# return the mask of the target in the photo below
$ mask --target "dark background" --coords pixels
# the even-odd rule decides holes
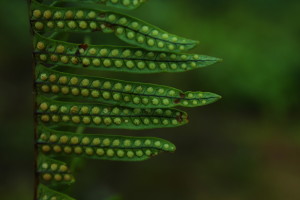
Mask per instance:
[[[185,90],[199,90],[215,92],[223,96],[222,100],[209,106],[192,109],[186,109],[190,115],[191,123],[183,127],[172,129],[161,129],[146,131],[112,131],[100,130],[101,133],[113,133],[163,137],[177,144],[177,152],[173,154],[165,154],[145,162],[131,163],[100,161],[86,161],[78,171],[77,181],[73,188],[72,195],[82,200],[100,200],[115,195],[120,195],[126,200],[251,200],[300,200],[300,108],[299,104],[300,50],[300,1],[260,0],[243,1],[232,0],[150,0],[143,7],[130,13],[170,32],[200,41],[200,45],[191,51],[223,58],[224,62],[210,67],[185,73],[175,74],[135,75],[108,73],[98,73],[108,77],[117,77],[127,80],[139,80],[175,86]],[[1,142],[0,150],[1,160],[1,171],[0,200],[32,200],[33,184],[33,144],[31,44],[26,1],[16,0],[0,0],[0,78],[0,86],[1,96],[0,100]],[[120,42],[111,35],[97,34],[92,35],[92,42],[98,44],[106,43],[119,44]],[[74,40],[80,38],[78,34]]]

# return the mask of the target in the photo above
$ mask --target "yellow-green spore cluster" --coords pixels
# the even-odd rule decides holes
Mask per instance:
[[[171,53],[147,51],[142,49],[126,47],[118,47],[69,43],[45,38],[39,35],[36,35],[35,40],[35,51],[34,51],[36,59],[43,63],[53,64],[54,65],[59,64],[73,67],[90,69],[108,71],[116,71],[138,73],[178,72],[182,72],[204,67],[220,61],[220,59],[208,56],[195,54],[185,54]]]
[[[188,122],[186,113],[175,109],[151,109],[127,108],[115,106],[105,106],[97,104],[92,104],[68,102],[55,101],[45,98],[38,99],[37,117],[40,122],[45,124],[75,126],[84,125],[85,127],[102,128],[115,128],[119,129],[123,128],[130,129],[139,129],[164,128],[180,126],[185,124]]]
[[[153,156],[157,155],[161,152],[171,152],[175,151],[175,145],[167,141],[157,138],[135,137],[108,135],[82,134],[74,134],[67,132],[62,132],[51,130],[44,128],[40,128],[39,133],[40,133],[39,137],[38,142],[39,147],[43,153],[48,154],[67,155],[80,156],[97,159],[111,160],[128,161],[139,161],[147,159]]]
[[[207,105],[217,100],[221,97],[213,93],[203,92],[183,92],[175,88],[165,86],[135,82],[130,82],[112,79],[91,77],[65,73],[60,72],[48,69],[42,66],[38,66],[36,73],[36,83],[39,93],[47,95],[55,95],[63,97],[78,97],[89,100],[112,104],[129,107],[148,108],[168,108],[178,106],[193,107]]]
[[[103,3],[108,6],[119,8],[126,9],[135,9],[142,5],[142,4],[146,2],[146,0],[96,0],[94,1],[99,1]]]
[[[40,179],[40,181],[44,183],[45,184],[57,185],[66,184],[70,184],[74,182],[74,178],[71,173],[69,169],[65,163],[40,155],[38,161],[38,171]],[[42,152],[48,152],[52,149],[49,146],[45,145],[41,147]],[[41,134],[41,138],[45,138],[45,134]],[[53,137],[48,140],[53,140],[55,136],[52,136]]]
[[[32,3],[32,13],[31,21],[33,28],[37,31],[70,31],[85,32],[100,31],[110,33],[114,33],[117,37],[126,42],[143,48],[149,50],[171,52],[180,52],[188,50],[194,47],[198,43],[195,41],[180,37],[166,32],[154,26],[132,17],[120,13],[89,9],[49,7],[36,3]],[[129,3],[132,1],[126,0],[124,1]]]

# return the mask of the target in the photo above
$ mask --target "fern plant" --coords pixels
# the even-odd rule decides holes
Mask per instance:
[[[82,74],[65,73],[63,69],[74,69],[81,68],[88,70],[139,73],[182,72],[207,66],[220,61],[220,59],[202,55],[181,53],[194,47],[198,42],[171,34],[141,20],[117,12],[92,9],[90,5],[101,4],[122,9],[134,9],[140,6],[146,0],[78,0],[62,1],[43,0],[38,1],[30,1],[30,21],[33,35],[34,75],[34,89],[36,100],[35,114],[36,124],[35,130],[36,178],[35,200],[73,200],[63,192],[75,180],[72,173],[69,158],[80,157],[92,159],[122,161],[142,161],[157,155],[162,152],[175,152],[175,145],[168,141],[159,138],[145,137],[135,137],[116,135],[83,133],[84,128],[125,129],[137,129],[168,128],[181,126],[189,122],[186,112],[173,108],[178,106],[187,107],[203,106],[215,102],[221,96],[207,92],[185,92],[178,89],[166,86],[147,83],[136,82],[89,76]],[[137,47],[93,45],[88,43],[77,44],[55,39],[55,35],[62,33],[69,33],[79,32],[88,33],[97,31],[114,34],[118,39]],[[76,7],[68,7],[68,2],[74,2]]]

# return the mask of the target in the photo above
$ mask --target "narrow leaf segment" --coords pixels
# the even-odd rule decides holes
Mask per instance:
[[[39,125],[38,131],[39,135],[38,144],[41,152],[54,156],[70,156],[83,157],[93,159],[121,161],[142,161],[157,155],[162,152],[174,152],[176,148],[175,145],[165,140],[159,138],[145,137],[135,137],[114,135],[82,134],[78,134],[69,132],[53,130]]]
[[[101,31],[107,33],[113,33],[120,39],[128,43],[148,50],[155,51],[176,52],[180,52],[188,50],[194,47],[199,42],[181,37],[166,32],[152,25],[127,15],[115,12],[91,9],[75,8],[65,8],[46,6],[33,1],[31,5],[31,23],[34,30],[40,32],[54,31],[59,32],[90,32]]]
[[[75,180],[68,167],[66,163],[56,160],[50,158],[45,156],[41,153],[38,158],[38,170],[37,172],[39,175],[40,182],[47,185],[52,185],[50,186],[54,187],[62,185],[68,185],[72,184]],[[47,151],[46,147],[44,146],[41,150]],[[42,134],[41,133],[40,137],[43,138],[46,136]]]
[[[83,68],[96,70],[111,71],[138,73],[148,73],[171,72],[182,72],[200,68],[220,62],[222,60],[220,59],[204,55],[192,54],[164,53],[166,52],[150,52],[142,49],[129,47],[107,46],[70,43],[46,38],[38,34],[36,34],[34,38],[34,44],[35,48],[34,51],[35,59],[40,62],[55,65],[61,65],[79,68]]]
[[[69,102],[61,101],[56,101],[42,97],[37,98],[38,109],[36,113],[39,122],[53,127],[60,126],[81,126],[95,128],[104,128],[127,129],[137,129],[167,128],[181,126],[188,123],[187,114],[182,111],[174,109],[144,109],[136,108],[136,109],[117,106],[107,106],[99,104]]]
[[[62,98],[73,98],[75,97],[98,102],[129,107],[146,108],[168,108],[178,106],[193,107],[206,105],[214,102],[221,98],[220,96],[213,93],[205,92],[184,92],[175,88],[165,86],[146,83],[125,81],[105,78],[85,76],[60,72],[49,69],[41,65],[36,65],[36,85],[39,94],[51,96],[55,95]]]
[[[39,184],[38,189],[38,200],[75,200],[75,199],[70,197],[66,195],[51,189],[46,186],[42,184]]]
[[[141,6],[141,5],[147,1],[148,0],[59,0],[59,2],[75,2],[90,3],[99,4],[103,4],[110,7],[114,7],[116,8],[132,10],[137,8]],[[52,2],[56,1],[58,0],[52,0]]]

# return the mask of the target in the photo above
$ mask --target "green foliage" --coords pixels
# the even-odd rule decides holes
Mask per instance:
[[[31,23],[34,36],[33,44],[34,48],[35,67],[34,71],[36,102],[36,151],[38,156],[36,164],[38,188],[36,192],[36,199],[50,200],[57,199],[73,199],[51,189],[61,190],[75,181],[73,174],[68,164],[57,159],[71,159],[75,157],[115,161],[143,161],[164,152],[174,152],[176,148],[171,142],[158,138],[100,134],[89,134],[71,131],[74,127],[89,128],[140,130],[142,129],[169,128],[180,126],[188,123],[187,113],[173,108],[177,106],[188,107],[195,107],[209,104],[221,99],[219,95],[207,92],[184,92],[178,89],[166,86],[98,77],[87,76],[83,74],[67,73],[57,70],[58,67],[75,69],[82,68],[89,70],[140,73],[181,72],[204,67],[221,61],[217,58],[195,54],[184,54],[179,52],[191,49],[197,42],[168,33],[152,25],[135,18],[115,12],[84,8],[87,3],[99,3],[119,8],[132,9],[145,2],[141,0],[106,0],[76,1],[72,2],[84,2],[81,7],[56,7],[31,1]],[[89,33],[95,31],[101,31],[107,33],[113,33],[120,39],[127,43],[138,47],[103,46],[83,43],[77,44],[50,38],[49,33],[67,32],[65,33],[80,32]]]
[[[171,109],[148,109],[132,108],[116,106],[107,106],[99,104],[56,101],[38,96],[37,102],[38,108],[36,113],[39,123],[49,126],[82,126],[92,128],[104,128],[127,129],[144,129],[161,128],[174,127],[186,124],[188,122],[186,113],[179,110]]]
[[[96,101],[100,103],[105,103],[135,108],[168,108],[178,106],[191,107],[202,106],[214,102],[220,98],[220,96],[209,92],[184,92],[175,88],[159,85],[136,82],[125,81],[105,78],[85,76],[74,74],[65,73],[49,69],[41,65],[36,65],[36,85],[38,94],[48,96],[54,96],[62,98],[80,98],[84,100]]]
[[[220,59],[208,56],[195,54],[183,54],[159,52],[150,52],[143,49],[128,47],[104,46],[99,45],[77,44],[45,38],[36,33],[36,35],[34,43],[35,49],[34,48],[35,59],[40,62],[55,65],[57,64],[66,66],[96,70],[107,71],[129,72],[132,73],[147,73],[170,72],[183,72],[211,65],[220,61]]]
[[[39,184],[38,188],[38,192],[37,199],[40,200],[75,200],[75,199],[70,197],[66,195],[53,190],[44,185],[40,184]]]
[[[32,10],[31,23],[34,30],[42,33],[50,31],[63,32],[90,32],[101,31],[105,33],[113,33],[120,39],[130,44],[149,50],[171,52],[181,52],[192,48],[198,43],[195,41],[180,37],[166,32],[152,25],[135,18],[117,12],[78,8],[65,8],[53,7],[42,5],[33,1],[31,8]]]
[[[50,156],[71,156],[105,160],[126,161],[141,161],[157,155],[162,152],[175,152],[175,145],[165,140],[159,138],[145,137],[136,137],[116,135],[90,134],[78,134],[70,132],[58,131],[41,126],[38,129],[39,136],[38,143],[40,151]],[[52,160],[46,160],[43,156],[40,169],[46,161],[47,166],[53,166],[49,164],[56,162]],[[64,165],[62,162],[60,165]]]
[[[66,163],[47,157],[42,154],[40,154],[38,158],[37,166],[37,170],[39,175],[39,178],[40,182],[46,185],[49,185],[53,187],[58,187],[62,185],[68,185],[72,184],[75,180],[73,176]],[[45,137],[45,133],[42,133],[39,137],[44,138]],[[45,151],[46,147],[42,147],[42,151],[44,149]],[[39,140],[38,143],[39,145]]]

